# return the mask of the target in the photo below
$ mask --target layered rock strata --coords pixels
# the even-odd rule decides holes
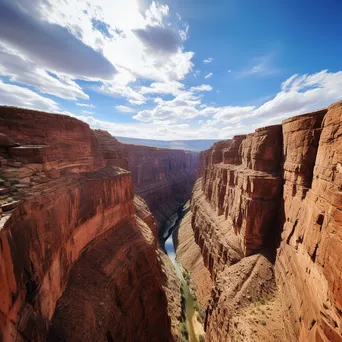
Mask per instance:
[[[328,110],[292,118],[283,122],[283,171],[284,177],[283,198],[284,223],[282,227],[281,242],[278,251],[276,264],[276,273],[284,304],[284,313],[287,321],[286,330],[289,341],[342,341],[342,191],[342,102],[329,106]]]
[[[342,136],[341,131],[342,103],[337,103],[324,110],[302,115],[286,120],[280,125],[257,129],[255,133],[214,144],[212,148],[200,154],[197,174],[201,178],[196,182],[192,198],[192,223],[193,237],[201,251],[205,266],[210,272],[213,285],[205,322],[206,341],[342,341],[341,293],[342,273],[342,221],[340,213],[342,208],[341,185]],[[186,251],[180,249],[177,253],[180,260],[185,263]],[[187,230],[183,228],[183,245],[191,240],[186,234]]]
[[[112,152],[104,148],[110,137],[101,131],[99,140],[87,124],[64,115],[55,115],[14,108],[0,107],[0,130],[1,190],[0,202],[2,211],[0,225],[0,341],[43,341],[47,340],[70,341],[111,341],[116,340],[135,341],[139,335],[146,341],[173,341],[167,300],[164,289],[166,281],[161,266],[157,242],[157,231],[154,219],[142,199],[134,198],[134,188],[129,171],[112,165],[127,165],[123,154],[114,146]]]
[[[149,225],[151,219],[143,214],[149,211],[142,200],[137,198],[135,202],[137,213],[134,224],[120,223],[90,243],[72,268],[66,289],[57,304],[50,326],[48,341],[123,341],[173,341],[169,326],[169,318],[166,313],[167,303],[164,290],[161,285],[164,281],[160,268],[160,260],[157,253],[157,241]]]
[[[177,209],[182,203],[190,198],[196,175],[198,153],[180,150],[163,149],[154,147],[124,144],[128,155],[129,168],[131,171],[136,193],[144,199],[159,223],[163,222],[177,211]]]
[[[121,143],[108,132],[103,130],[94,130],[95,134],[99,142],[102,153],[108,165],[117,166],[127,170],[129,170],[128,163],[128,159],[127,152],[125,148],[124,144]]]

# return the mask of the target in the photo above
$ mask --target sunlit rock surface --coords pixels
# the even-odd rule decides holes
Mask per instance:
[[[341,132],[342,102],[332,105],[327,109],[286,119],[282,124],[258,129],[253,133],[217,143],[210,149],[200,153],[197,174],[198,180],[195,185],[191,203],[193,240],[186,235],[186,228],[180,236],[180,246],[194,240],[201,251],[206,269],[210,272],[213,285],[205,322],[206,341],[342,341],[341,297],[342,267],[342,191],[342,136]],[[187,263],[187,250],[178,249],[179,259]],[[197,249],[190,244],[188,248]]]

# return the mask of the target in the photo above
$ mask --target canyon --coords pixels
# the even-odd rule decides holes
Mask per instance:
[[[70,116],[10,107],[0,107],[0,340],[7,342],[14,341],[186,341],[188,334],[181,330],[184,317],[184,292],[182,282],[186,279],[203,324],[199,341],[342,341],[342,101],[319,111],[292,117],[277,125],[260,128],[252,133],[217,142],[209,149],[200,153],[121,143],[105,130],[93,130],[85,123]],[[176,262],[183,276],[178,275],[163,243],[172,235],[176,256]],[[189,199],[190,209],[178,214]]]

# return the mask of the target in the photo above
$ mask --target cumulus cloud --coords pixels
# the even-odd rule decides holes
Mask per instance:
[[[16,1],[0,0],[0,43],[4,44],[0,50],[0,75],[8,78],[10,82],[15,82],[31,87],[41,93],[45,93],[68,100],[86,99],[90,98],[82,88],[88,87],[111,96],[126,98],[130,104],[141,105],[150,99],[144,95],[170,94],[175,96],[181,92],[184,86],[180,83],[193,68],[192,60],[194,52],[186,51],[182,45],[188,36],[189,26],[179,18],[175,20],[169,12],[169,7],[154,1],[143,11],[136,0],[96,0],[92,2],[83,1],[45,0],[20,0]],[[77,80],[98,82],[94,84],[76,82]],[[140,86],[146,82],[149,86]]]
[[[203,84],[199,86],[191,87],[190,90],[191,92],[195,92],[210,91],[213,89],[212,86],[205,84]]]
[[[180,48],[182,41],[181,37],[180,37],[178,32],[175,32],[171,29],[158,26],[152,26],[148,25],[143,29],[137,29],[133,31],[152,53],[159,53],[172,54],[177,52]]]
[[[141,94],[135,90],[131,87],[126,85],[111,83],[105,83],[99,88],[97,90],[108,95],[115,96],[120,96],[126,98],[131,104],[140,105],[144,104],[145,103],[147,99]]]
[[[84,93],[79,85],[67,76],[63,75],[57,75],[53,76],[44,69],[29,61],[12,51],[8,50],[5,46],[0,43],[0,75],[8,77],[10,81],[34,87],[36,89],[41,92],[59,97],[64,99],[75,100],[78,98],[89,99],[88,95]]]
[[[339,90],[342,86],[342,72],[330,73],[326,70],[310,75],[294,75],[285,80],[280,86],[279,92],[272,98],[260,106],[215,106],[202,103],[202,98],[192,91],[185,89],[171,100],[165,100],[161,98],[155,98],[156,107],[140,111],[133,117],[138,121],[134,124],[123,124],[116,130],[112,129],[112,134],[145,138],[179,139],[206,138],[229,138],[236,134],[249,133],[257,127],[278,123],[291,116],[324,107],[335,101],[342,99],[342,95]],[[107,123],[96,124],[105,128]]]
[[[162,120],[170,120],[173,124],[188,120],[194,119],[198,117],[212,117],[216,119],[216,121],[223,121],[234,116],[248,113],[255,108],[253,107],[237,107],[229,106],[225,107],[203,106],[200,98],[195,94],[197,90],[193,87],[174,98],[174,99],[166,101],[160,98],[155,99],[155,102],[159,104],[151,109],[146,109],[139,112],[132,118],[142,122],[154,122]],[[201,89],[206,88],[205,85],[201,85]]]
[[[209,72],[211,73],[206,74],[204,78],[207,79],[212,77],[213,73]]]
[[[46,111],[50,111],[54,112],[60,110],[56,102],[48,98],[41,96],[35,92],[29,89],[15,85],[5,83],[0,80],[0,104],[3,105],[15,106],[41,110]]]
[[[151,83],[149,87],[144,86],[140,88],[140,93],[143,94],[171,94],[175,96],[179,95],[183,90],[185,86],[181,83],[176,81],[171,81],[173,82],[155,82]]]
[[[131,73],[135,77],[149,80],[166,82],[174,80],[182,80],[191,70],[193,65],[191,61],[194,52],[184,50],[182,44],[188,33],[189,26],[174,18],[169,12],[169,7],[153,1],[145,11],[139,8],[138,1],[134,0],[96,0],[92,2],[56,1],[50,1],[48,6],[41,6],[41,13],[46,21],[60,25],[94,49],[101,50],[103,54],[111,63],[115,65],[118,73],[125,71]],[[94,22],[99,24],[94,26]]]
[[[214,58],[210,57],[204,60],[203,61],[204,64],[208,64],[212,62],[214,60],[212,59]]]
[[[0,39],[7,44],[15,48],[29,58],[41,66],[47,69],[81,78],[88,78],[111,79],[116,70],[114,66],[100,53],[88,46],[71,34],[66,28],[43,21],[36,17],[30,16],[28,11],[24,11],[14,2],[7,0],[3,0],[0,4]]]
[[[339,90],[342,86],[342,72],[330,73],[323,71],[312,75],[294,75],[282,83],[280,92],[278,93],[270,100],[258,107],[254,106],[213,106],[202,103],[202,98],[196,95],[196,91],[210,90],[210,85],[203,85],[185,90],[182,94],[178,95],[172,100],[166,101],[160,98],[155,99],[157,106],[151,109],[146,109],[137,113],[134,117],[138,121],[151,123],[161,120],[168,120],[173,123],[181,123],[185,121],[196,119],[198,124],[204,117],[208,118],[206,125],[214,130],[226,126],[245,128],[245,132],[252,131],[252,125],[258,122],[262,125],[267,124],[279,123],[284,119],[291,116],[327,106],[329,104],[342,98]],[[244,126],[244,122],[249,123]]]
[[[341,99],[342,97],[340,90],[342,86],[342,72],[330,73],[326,70],[310,75],[304,75],[300,76],[296,74],[284,81],[281,86],[281,91],[272,99],[263,104],[250,115],[253,117],[261,117],[272,116],[273,120],[279,120],[286,117],[303,112],[327,106],[332,102]]]
[[[127,106],[121,105],[119,105],[115,107],[118,111],[125,113],[135,113],[136,111],[135,109]]]

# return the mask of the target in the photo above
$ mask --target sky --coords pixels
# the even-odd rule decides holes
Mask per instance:
[[[183,139],[224,139],[239,134],[252,132],[258,127],[276,124],[291,116],[322,108],[342,99],[342,0],[289,0],[281,2],[272,0],[172,0],[164,1],[124,0],[0,0],[0,104],[30,108],[45,111],[72,115],[86,122],[92,127],[106,130],[115,136],[168,140]]]

